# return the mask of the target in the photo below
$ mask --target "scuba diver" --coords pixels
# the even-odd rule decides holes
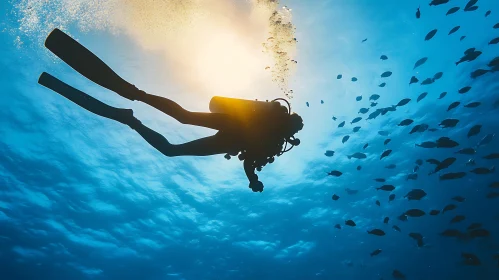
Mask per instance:
[[[291,107],[286,100],[279,98],[268,102],[239,99],[215,96],[210,101],[210,113],[188,111],[170,99],[146,93],[123,79],[94,54],[59,29],[54,29],[46,39],[45,46],[75,70],[90,80],[130,100],[143,102],[167,114],[183,124],[195,125],[213,129],[218,131],[215,135],[176,145],[170,143],[164,136],[142,124],[140,120],[134,117],[132,110],[112,107],[74,88],[45,72],[41,74],[38,83],[60,94],[85,109],[97,115],[123,123],[137,132],[152,146],[163,154],[170,157],[183,156],[205,156],[223,153],[228,160],[232,156],[238,156],[239,160],[244,161],[244,169],[249,181],[249,187],[254,192],[262,192],[264,187],[262,182],[258,180],[255,170],[260,171],[267,163],[271,163],[275,160],[275,156],[279,156],[300,144],[300,140],[293,136],[303,128],[303,120],[297,113],[291,113]],[[288,108],[280,104],[278,100],[287,102]],[[292,144],[288,149],[287,143]]]

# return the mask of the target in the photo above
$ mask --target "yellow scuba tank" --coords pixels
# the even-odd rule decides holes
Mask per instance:
[[[215,113],[222,113],[230,115],[235,117],[241,121],[246,122],[252,119],[256,116],[260,116],[274,113],[281,109],[286,113],[286,108],[276,101],[264,101],[250,100],[217,96],[214,96],[210,101],[209,106],[210,112]]]

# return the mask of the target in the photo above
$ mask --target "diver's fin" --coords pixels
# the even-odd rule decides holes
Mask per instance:
[[[128,90],[133,86],[118,75],[105,63],[89,50],[62,31],[56,28],[48,36],[45,42],[45,46],[53,53],[81,74],[93,82],[117,93],[122,93]]]
[[[133,115],[133,111],[129,109],[116,108],[108,105],[96,99],[77,89],[72,87],[51,75],[43,71],[39,78],[38,83],[56,92],[83,108],[93,113],[109,119],[112,119],[128,125],[134,121]]]

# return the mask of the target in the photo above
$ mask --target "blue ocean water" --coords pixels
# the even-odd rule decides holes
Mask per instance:
[[[479,0],[474,11],[463,11],[468,1],[457,0],[431,7],[428,1],[286,1],[282,3],[293,9],[293,23],[296,28],[298,66],[290,81],[295,94],[291,102],[293,110],[303,116],[305,128],[297,134],[303,143],[262,170],[258,175],[265,185],[263,193],[250,192],[239,160],[226,161],[223,156],[167,158],[152,148],[126,126],[91,114],[35,83],[41,72],[46,71],[101,100],[116,107],[133,108],[142,121],[177,143],[208,135],[213,131],[181,125],[142,104],[132,103],[87,81],[44,49],[42,38],[46,29],[36,29],[40,34],[26,32],[20,22],[29,10],[20,13],[14,2],[0,2],[2,14],[0,95],[0,279],[373,279],[404,279],[393,272],[398,271],[407,279],[499,279],[499,198],[487,198],[497,193],[498,173],[476,174],[470,171],[476,168],[492,169],[499,160],[483,158],[499,151],[499,72],[488,72],[476,79],[469,76],[477,69],[492,69],[488,64],[499,55],[499,44],[489,44],[499,33],[499,1]],[[176,70],[158,66],[160,53],[142,49],[125,35],[113,35],[107,30],[82,30],[68,21],[66,28],[86,46],[93,50],[121,74],[148,89],[169,96],[192,109],[206,110],[210,96],[197,96],[199,102],[193,103],[188,90],[164,78]],[[423,148],[415,145],[433,141],[446,136],[460,144],[452,148]],[[434,167],[427,159],[443,160],[452,157],[456,159],[449,167],[429,176]],[[474,61],[455,64],[470,47],[482,52]],[[473,238],[468,226],[477,222],[490,236]],[[427,195],[419,201],[403,198],[411,189],[423,189]],[[399,219],[408,209],[423,209],[425,216]],[[480,259],[480,265],[467,265],[462,253],[472,253]],[[466,171],[464,178],[441,181],[441,175]],[[455,127],[442,128],[438,125],[445,119],[460,120]],[[458,229],[461,233],[459,238],[441,236],[446,229]],[[431,210],[442,210],[450,203],[458,208],[433,216]],[[474,125],[482,125],[478,135],[467,137],[468,132]],[[458,154],[458,149],[477,148],[474,155]],[[428,130],[408,134],[417,125],[428,125]],[[427,85],[421,83],[439,72],[444,74]],[[405,98],[412,99],[407,105],[389,109]],[[494,135],[488,143],[477,147],[478,143],[489,134]],[[357,152],[366,153],[365,159],[347,158]],[[373,229],[383,229],[385,236],[367,234]],[[43,28],[57,28],[64,19],[59,19]],[[395,186],[393,191],[376,190],[384,184]],[[413,119],[413,123],[405,127],[397,125],[405,119]],[[421,247],[410,233],[422,234]],[[333,169],[342,172],[341,177],[327,176]],[[432,39],[424,40],[432,29],[438,30]],[[378,109],[382,110],[375,119],[365,120]],[[462,222],[450,222],[458,215],[466,216]],[[33,1],[33,9],[43,5],[44,1]],[[380,159],[381,153],[392,149],[391,155]],[[461,102],[455,109],[447,110],[452,102]],[[456,13],[445,15],[453,7],[461,7]],[[345,225],[346,220],[354,220],[356,227]],[[427,61],[415,68],[416,62],[425,57]],[[447,35],[454,26],[461,26],[455,33]],[[422,12],[419,20],[415,15],[418,6]],[[408,84],[414,75],[420,82]],[[359,113],[360,108],[370,108],[366,114]],[[386,70],[392,73],[389,77],[381,77]],[[361,116],[362,120],[352,124],[352,119]],[[480,102],[479,106],[464,106],[473,102]],[[334,151],[334,156],[325,156],[326,151]],[[416,179],[408,179],[409,174],[418,174]],[[383,250],[378,255],[370,256],[377,249]],[[266,98],[275,98],[275,91]],[[426,91],[426,97],[416,101]]]

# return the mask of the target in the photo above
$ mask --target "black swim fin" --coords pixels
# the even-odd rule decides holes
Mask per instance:
[[[53,53],[74,69],[87,78],[97,84],[119,94],[127,93],[136,88],[131,84],[126,81],[117,74],[105,63],[89,50],[68,35],[62,31],[56,28],[48,36],[45,42],[45,46]],[[135,99],[124,96],[127,98],[133,100]]]

